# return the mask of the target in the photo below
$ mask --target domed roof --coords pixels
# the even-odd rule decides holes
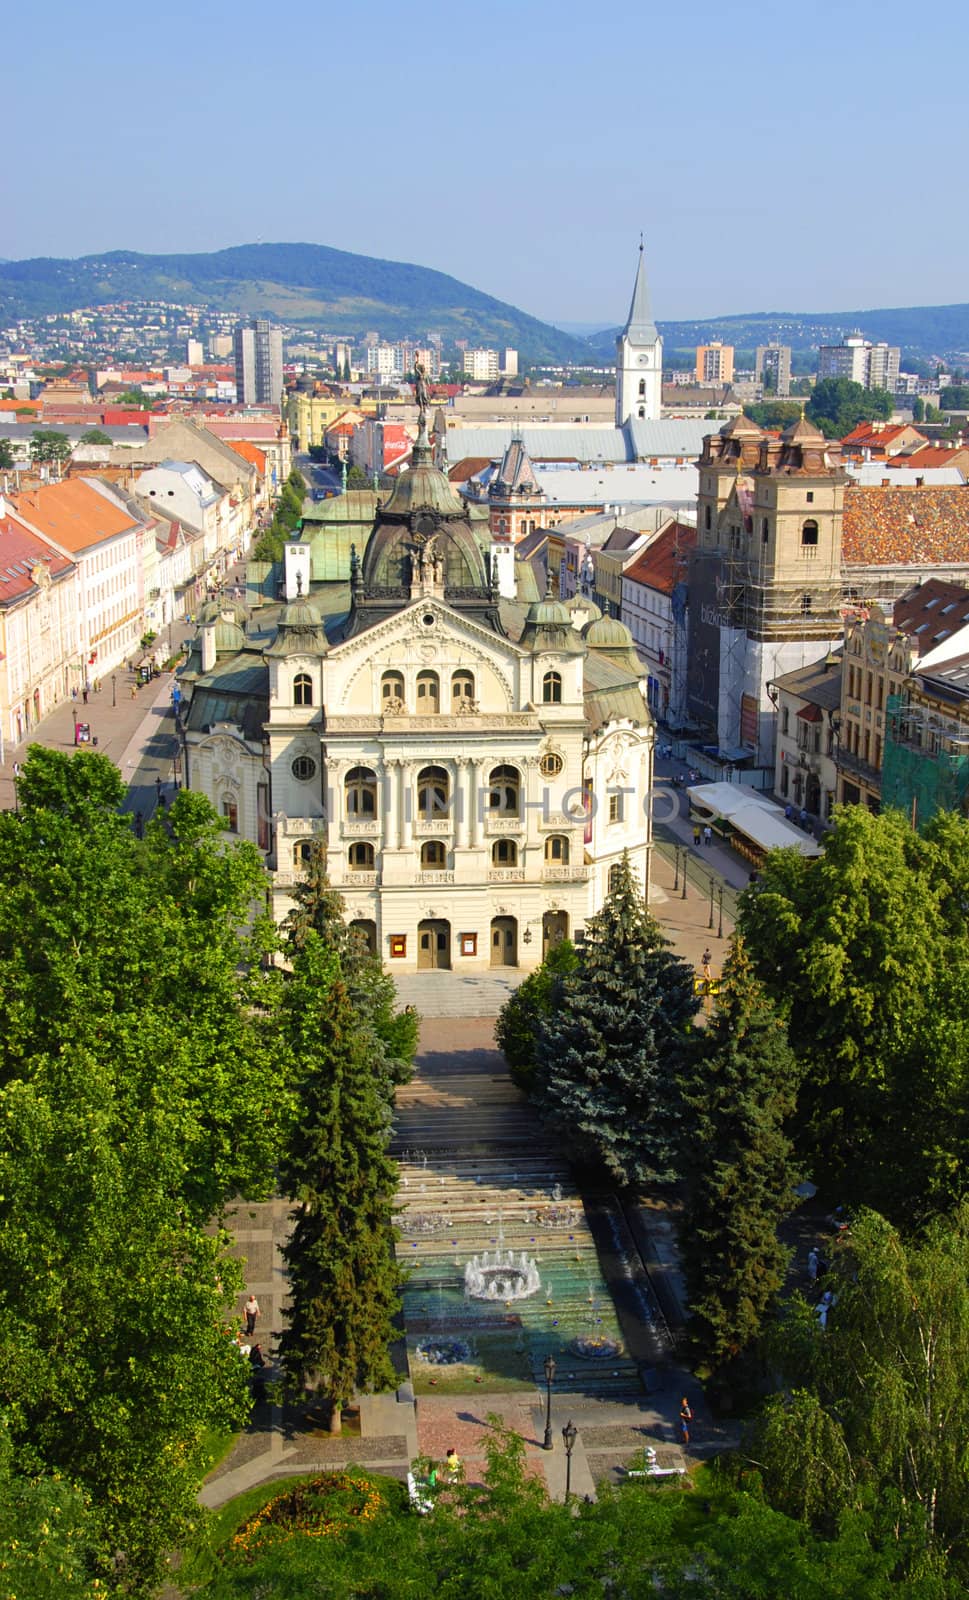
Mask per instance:
[[[305,597],[301,595],[284,605],[280,613],[275,637],[263,653],[268,656],[305,655],[322,655],[327,653],[329,646],[322,620],[315,606]]]
[[[302,629],[317,629],[321,624],[321,617],[315,606],[305,596],[300,596],[295,600],[288,602],[283,608],[280,614],[278,627],[295,630]]]
[[[601,615],[597,620],[590,622],[583,630],[583,636],[590,648],[609,649],[627,649],[633,646],[632,635],[627,627],[617,619]]]
[[[216,654],[235,654],[245,648],[246,638],[244,630],[233,620],[223,615],[216,623],[215,630],[215,642]]]
[[[479,607],[492,605],[491,585],[484,555],[470,523],[467,506],[441,470],[432,464],[426,428],[422,427],[412,453],[411,469],[400,476],[388,500],[379,507],[374,527],[363,558],[359,589],[354,590],[354,610],[372,600],[387,603],[409,599],[414,585],[426,580],[442,584],[445,595]]]
[[[526,626],[540,627],[559,626],[571,626],[571,615],[567,606],[561,601],[547,596],[531,603],[526,616]]]
[[[382,514],[392,516],[408,516],[420,510],[427,510],[445,516],[463,516],[467,514],[463,501],[443,472],[428,461],[420,460],[408,470],[400,474],[389,498],[382,507]]]

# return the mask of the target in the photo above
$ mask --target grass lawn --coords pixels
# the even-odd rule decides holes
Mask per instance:
[[[301,1482],[321,1475],[318,1467],[313,1472],[281,1476],[244,1491],[230,1499],[216,1511],[204,1513],[195,1544],[184,1551],[176,1572],[172,1574],[173,1581],[183,1590],[188,1591],[204,1583],[219,1570],[220,1554],[241,1524],[272,1500]],[[353,1474],[378,1487],[385,1501],[392,1507],[403,1508],[403,1489],[397,1479],[359,1469]],[[352,1471],[349,1467],[334,1470]]]

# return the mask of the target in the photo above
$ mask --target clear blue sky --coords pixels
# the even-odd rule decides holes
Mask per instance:
[[[77,255],[108,249],[207,250],[254,240],[303,240],[436,267],[549,320],[619,321],[628,305],[640,229],[645,230],[655,314],[662,319],[761,309],[830,310],[969,300],[969,216],[960,169],[969,9],[920,10],[898,0],[816,0],[813,5],[616,0],[595,5],[569,0],[328,0],[261,1],[175,0],[148,8],[112,0],[93,8],[49,0],[42,8],[19,5],[6,19],[7,134],[0,256]]]

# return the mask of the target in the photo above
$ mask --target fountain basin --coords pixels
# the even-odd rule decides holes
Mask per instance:
[[[499,1249],[494,1252],[484,1252],[480,1257],[475,1255],[466,1264],[464,1278],[465,1293],[469,1298],[492,1301],[511,1301],[524,1299],[536,1293],[541,1286],[537,1261],[523,1252],[503,1251]]]

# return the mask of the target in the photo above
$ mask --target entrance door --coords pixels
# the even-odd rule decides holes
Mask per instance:
[[[569,918],[567,913],[563,911],[547,912],[543,915],[543,958],[548,954],[549,950],[563,939],[568,937]]]
[[[512,917],[495,917],[491,924],[491,966],[518,966],[517,941],[517,920]]]
[[[820,814],[821,806],[821,794],[820,779],[813,774],[807,778],[806,789],[805,806],[809,813]]]
[[[418,925],[418,969],[443,969],[451,967],[451,942],[450,925],[447,921],[425,920]]]

